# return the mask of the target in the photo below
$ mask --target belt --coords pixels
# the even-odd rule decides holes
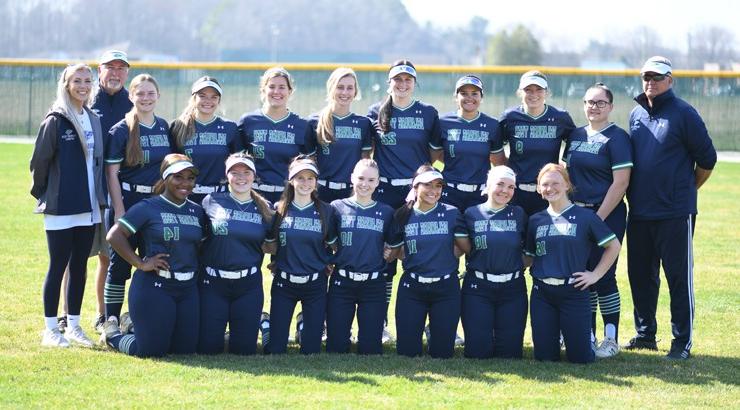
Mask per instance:
[[[590,208],[594,208],[598,209],[599,208],[601,204],[590,203],[586,203],[577,201],[571,201],[575,204],[581,207]]]
[[[546,284],[554,286],[560,286],[574,283],[576,279],[572,277],[570,277],[566,279],[562,278],[535,278],[538,280]]]
[[[520,190],[530,192],[536,192],[537,184],[535,183],[527,183],[529,184],[521,183],[523,184],[518,184],[517,186]]]
[[[475,275],[477,278],[486,280],[490,282],[497,283],[504,283],[516,279],[520,276],[520,270],[514,272],[503,274],[492,274],[479,271],[475,270]]]
[[[178,281],[188,281],[194,277],[195,272],[173,272],[166,270],[158,270],[157,273],[158,276],[168,279],[174,279]]]
[[[385,177],[379,177],[380,181],[385,183],[389,183],[394,186],[406,186],[411,184],[413,180],[411,178],[405,179],[389,179]]]
[[[424,277],[412,272],[409,272],[408,275],[413,279],[420,283],[434,283],[443,280],[445,280],[451,277],[451,274],[448,274],[441,277]]]
[[[224,192],[226,191],[226,187],[221,185],[212,186],[208,186],[196,185],[193,189],[192,193],[199,194],[208,194],[216,192]]]
[[[126,182],[121,182],[121,186],[124,190],[132,192],[142,193],[149,194],[153,192],[153,187],[148,185],[142,185],[130,184]]]
[[[257,272],[257,267],[252,267],[237,271],[230,271],[218,269],[206,266],[206,271],[208,275],[225,279],[239,279],[244,277],[249,276]]]
[[[334,190],[340,190],[348,188],[349,184],[345,183],[341,183],[323,180],[319,179],[318,184]]]
[[[338,273],[340,276],[348,278],[355,281],[362,281],[373,280],[379,277],[379,272],[364,273],[348,271],[344,269],[338,269]]]
[[[304,284],[313,281],[317,280],[319,277],[319,273],[315,273],[306,275],[296,275],[288,273],[284,271],[280,271],[280,278],[287,280],[292,283],[300,284]]]
[[[280,192],[284,191],[284,186],[269,185],[263,184],[255,184],[254,186],[257,190],[265,192]]]
[[[452,183],[447,183],[446,185],[450,187],[454,188],[460,191],[467,192],[474,192],[478,190],[483,185],[470,184],[456,183],[458,184]]]

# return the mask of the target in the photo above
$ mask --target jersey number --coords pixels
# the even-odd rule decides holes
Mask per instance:
[[[264,146],[258,145],[253,145],[253,151],[254,157],[259,159],[263,159],[265,158],[264,153]]]
[[[280,246],[286,246],[287,242],[286,232],[280,232],[279,234]]]
[[[179,239],[179,227],[164,227],[163,230],[163,236],[165,241],[169,241],[171,240],[178,241]]]
[[[523,141],[516,141],[515,144],[515,150],[517,153],[518,154],[523,154],[524,146],[524,145]]]
[[[325,155],[330,155],[330,146],[327,144],[325,144],[321,146],[322,150],[322,154]]]
[[[416,240],[414,239],[415,240],[410,240],[406,241],[406,245],[408,252],[408,254],[415,254],[417,253],[417,249]]]
[[[381,144],[386,145],[396,145],[397,143],[396,136],[395,132],[388,132],[390,133],[381,134],[380,136]]]
[[[487,249],[487,239],[485,235],[474,236],[474,243],[476,250]]]
[[[341,232],[340,234],[341,238],[341,242],[342,246],[352,246],[352,232]]]
[[[214,235],[228,235],[228,223],[229,222],[221,220],[223,221],[214,221],[212,228]]]
[[[538,256],[542,256],[546,255],[546,242],[544,241],[540,241],[536,242],[536,255]]]
[[[150,154],[149,150],[143,150],[143,163],[148,164],[150,161]]]
[[[455,156],[454,148],[454,144],[450,144],[449,147],[449,153],[451,158],[454,158]]]

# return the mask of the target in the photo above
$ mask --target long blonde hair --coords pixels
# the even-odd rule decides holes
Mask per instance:
[[[193,93],[189,99],[188,104],[179,117],[174,120],[171,127],[171,134],[175,141],[176,145],[179,150],[183,150],[185,145],[194,135],[196,131],[195,121],[197,114],[197,93]],[[211,81],[221,86],[215,78],[208,76],[207,75],[196,80],[196,83],[203,81]],[[220,104],[220,94],[219,92],[219,106]]]
[[[327,145],[334,142],[333,113],[335,109],[335,101],[334,96],[337,87],[340,80],[348,76],[353,78],[355,83],[355,94],[354,99],[357,100],[361,98],[361,94],[356,74],[351,68],[345,67],[339,67],[332,72],[327,81],[326,86],[326,98],[327,104],[320,112],[317,127],[317,135],[319,144],[323,145]]]
[[[76,111],[72,104],[69,89],[69,81],[73,74],[79,71],[87,71],[90,75],[92,80],[92,70],[87,64],[81,63],[76,63],[66,67],[62,72],[57,83],[56,97],[51,107],[51,111],[57,111],[62,112],[65,116],[72,124],[78,136],[84,153],[87,155],[87,145],[84,136],[84,132],[82,125],[78,119]],[[83,112],[85,107],[89,107],[92,99],[92,92],[90,92],[86,100],[83,104]]]
[[[124,116],[129,132],[125,153],[125,165],[132,167],[144,164],[144,154],[141,146],[139,125],[140,123],[137,113],[136,105]],[[132,79],[129,88],[130,95],[134,95],[141,84],[145,82],[151,82],[159,94],[159,87],[157,82],[154,77],[148,74],[140,74]]]

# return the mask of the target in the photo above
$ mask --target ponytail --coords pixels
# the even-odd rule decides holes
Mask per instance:
[[[144,161],[144,155],[140,139],[140,127],[139,129],[140,122],[134,106],[125,116],[125,121],[128,127],[128,137],[126,145],[124,164],[129,167],[133,167],[143,165]]]
[[[392,103],[392,99],[391,95],[388,95],[379,107],[378,122],[380,129],[383,133],[387,133],[390,131],[391,127]]]
[[[195,100],[195,94],[190,99],[187,106],[180,115],[180,116],[173,121],[170,128],[171,135],[174,140],[178,152],[184,152],[186,143],[193,137],[196,131],[195,120],[197,112],[197,108]]]
[[[323,108],[320,112],[316,130],[317,134],[317,142],[322,145],[328,145],[334,142],[334,135],[333,114],[330,105]]]

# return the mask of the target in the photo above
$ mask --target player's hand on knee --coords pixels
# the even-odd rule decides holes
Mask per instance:
[[[160,253],[150,257],[144,257],[141,264],[137,268],[144,271],[169,270],[169,264],[167,260],[169,254]]]

